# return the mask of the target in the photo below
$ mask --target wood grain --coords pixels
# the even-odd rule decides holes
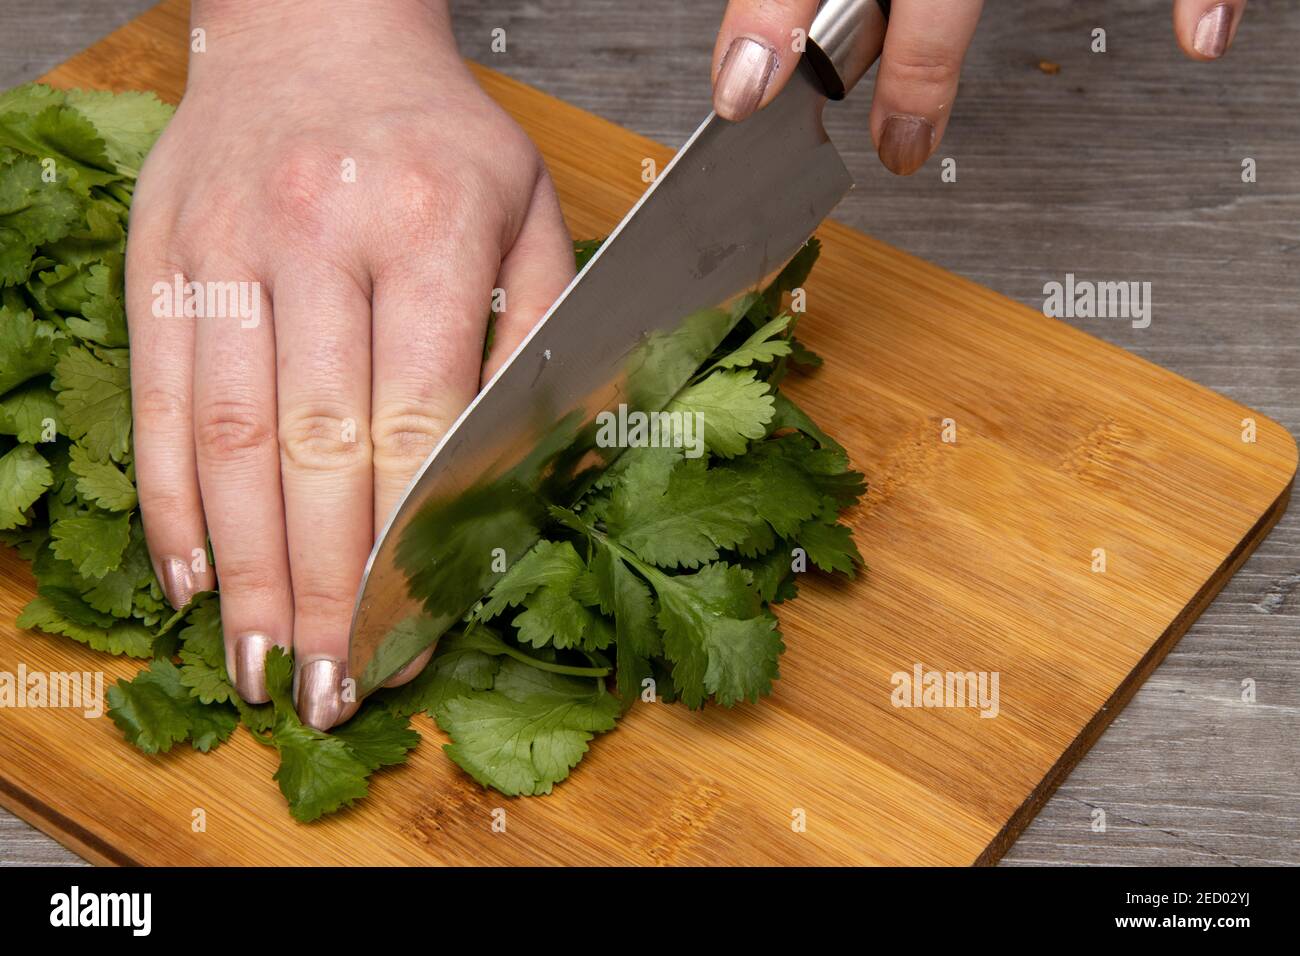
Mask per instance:
[[[999,854],[1278,515],[1295,468],[1295,443],[1264,418],[1256,445],[1239,442],[1242,407],[834,223],[821,232],[828,251],[810,288],[809,343],[833,357],[830,367],[795,388],[800,399],[842,437],[875,486],[854,522],[873,574],[845,589],[814,582],[782,617],[790,649],[776,696],[761,707],[693,716],[672,708],[640,707],[620,731],[601,740],[572,781],[547,800],[508,801],[473,790],[427,742],[414,764],[380,779],[370,804],[310,830],[291,824],[269,782],[269,756],[246,738],[209,757],[145,758],[121,746],[111,725],[56,711],[6,711],[0,743],[4,802],[101,862],[407,861],[870,862],[988,862]],[[588,235],[607,230],[639,192],[640,158],[667,151],[489,73],[479,76],[537,139],[557,179],[574,233]],[[121,38],[60,70],[55,79],[81,85],[150,86],[175,97],[182,20],[173,8],[148,18],[148,81],[131,76],[140,48]],[[918,661],[942,669],[998,670],[1002,675],[1003,714],[983,721],[969,711],[898,710],[889,706],[889,675]],[[104,665],[55,639],[6,633],[0,641],[0,668],[67,669]],[[509,805],[510,839],[488,833],[488,810]],[[1105,576],[1089,571],[1091,548],[1103,546],[1112,556]],[[208,833],[191,834],[188,814],[197,805],[209,809]],[[959,424],[956,445],[939,442],[939,421],[950,416]],[[3,599],[17,604],[30,582],[6,555],[18,587]],[[790,832],[790,811],[808,810],[808,833]]]

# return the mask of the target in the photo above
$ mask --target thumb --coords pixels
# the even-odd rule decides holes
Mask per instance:
[[[818,5],[817,0],[730,0],[715,45],[713,61],[714,110],[722,119],[741,121],[771,101],[780,91],[793,73],[801,55],[808,30]]]

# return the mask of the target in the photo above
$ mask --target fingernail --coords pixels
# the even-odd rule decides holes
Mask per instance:
[[[1211,58],[1221,57],[1227,49],[1232,13],[1227,3],[1221,3],[1206,12],[1198,21],[1194,34],[1193,47],[1200,55]]]
[[[888,117],[883,126],[878,153],[881,161],[892,172],[899,175],[910,175],[922,166],[931,153],[935,132],[934,126],[928,120],[914,115],[896,114]]]
[[[265,666],[265,658],[272,645],[270,638],[264,634],[255,632],[242,635],[236,641],[234,658],[235,666],[235,686],[243,700],[250,704],[262,704],[270,700],[266,687]]]
[[[299,688],[297,705],[300,719],[306,724],[318,730],[327,730],[334,725],[342,709],[341,691],[342,669],[340,662],[324,659],[304,664],[299,676]]]
[[[719,116],[730,121],[740,121],[748,117],[758,108],[777,63],[776,53],[773,49],[749,37],[737,37],[732,42],[722,61],[714,89],[714,109]]]
[[[197,590],[189,564],[181,558],[168,557],[161,560],[159,578],[165,594],[173,609],[179,610],[190,602]]]

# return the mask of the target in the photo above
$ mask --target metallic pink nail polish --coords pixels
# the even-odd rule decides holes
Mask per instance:
[[[308,662],[300,669],[297,707],[300,719],[310,727],[324,731],[332,727],[342,712],[341,686],[343,675],[341,662],[325,659]]]
[[[1232,19],[1232,10],[1225,2],[1217,5],[1202,15],[1196,26],[1193,39],[1193,47],[1202,57],[1219,58],[1226,52]]]
[[[749,37],[737,37],[732,42],[722,61],[714,89],[714,109],[721,118],[733,121],[741,121],[757,110],[777,65],[776,52],[771,48]]]
[[[923,117],[904,114],[888,116],[882,128],[878,153],[881,162],[892,172],[898,175],[910,175],[918,170],[930,156],[933,146],[935,131],[933,124]]]
[[[158,576],[165,594],[173,609],[179,610],[189,603],[198,589],[188,562],[176,557],[166,557],[159,562]]]
[[[270,700],[266,685],[265,657],[274,643],[263,633],[253,632],[242,635],[236,640],[234,656],[235,670],[234,680],[236,688],[244,701],[250,704],[261,704]]]

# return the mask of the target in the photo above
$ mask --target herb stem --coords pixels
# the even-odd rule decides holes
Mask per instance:
[[[606,533],[593,529],[592,536],[595,541],[608,548],[618,557],[636,569],[648,580],[653,584],[664,582],[668,579],[659,569],[642,561],[630,551],[609,538]]]
[[[132,192],[121,185],[117,183],[110,183],[103,188],[114,198],[125,205],[129,206],[132,201]]]
[[[490,631],[485,632],[490,639],[494,650],[487,653],[500,653],[540,670],[567,676],[601,678],[608,676],[611,671],[610,667],[585,667],[552,663],[537,659],[510,645]],[[468,635],[481,624],[479,618],[472,618],[468,623],[464,634]]]
[[[557,664],[539,660],[525,653],[502,642],[501,647],[503,653],[520,662],[544,671],[568,676],[601,678],[607,676],[611,672],[609,667],[585,667]]]

